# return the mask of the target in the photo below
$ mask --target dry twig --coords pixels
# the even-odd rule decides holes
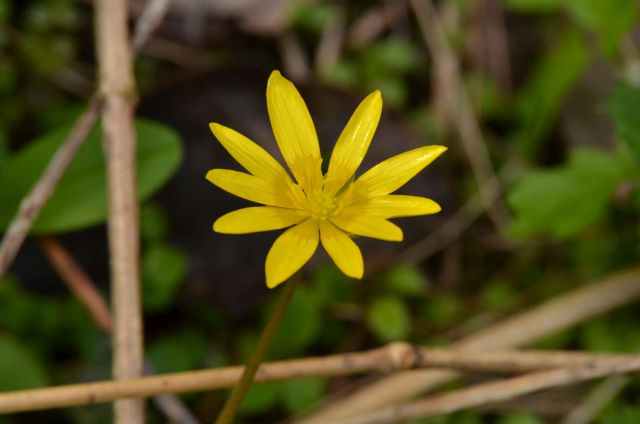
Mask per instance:
[[[99,0],[96,5],[96,38],[100,76],[100,92],[104,99],[102,118],[103,126],[103,140],[106,158],[109,208],[108,222],[109,248],[111,265],[113,322],[113,378],[124,380],[143,376],[143,340],[139,269],[139,238],[136,175],[136,138],[133,120],[135,91],[127,26],[127,6],[125,0]],[[144,402],[140,399],[128,399],[114,403],[115,421],[119,423],[144,423]]]
[[[629,382],[628,377],[618,375],[610,377],[603,381],[593,390],[573,409],[570,412],[560,424],[587,424],[591,423],[601,410],[619,394]]]
[[[48,164],[44,172],[28,193],[22,200],[20,206],[0,244],[0,279],[5,275],[41,211],[52,194],[61,178],[98,119],[102,105],[102,100],[100,96],[93,96],[83,112],[77,120],[67,139],[60,146]],[[136,32],[137,45],[143,46],[162,19],[155,13],[148,13],[155,18],[148,20],[145,25],[140,25],[138,29],[145,32],[139,36]],[[162,10],[166,13],[166,8],[162,9],[154,5],[166,0],[151,0],[146,7],[153,7],[155,11]]]
[[[640,372],[640,357],[634,356],[624,363],[591,365],[574,368],[564,368],[532,373],[521,376],[500,381],[481,384],[443,394],[430,397],[406,404],[380,410],[357,418],[335,421],[336,424],[380,424],[393,423],[446,414],[509,399],[548,388],[565,386],[595,379],[610,375],[617,375]]]
[[[82,268],[65,248],[55,238],[42,238],[41,245],[46,255],[60,277],[82,304],[86,307],[93,319],[100,328],[109,335],[112,329],[112,320],[111,313],[105,301],[93,282]],[[174,422],[182,424],[196,424],[197,420],[180,400],[173,395],[154,396],[154,402],[167,418]],[[153,367],[150,363],[145,362],[145,375],[155,374]]]
[[[393,343],[384,347],[368,351],[274,362],[262,364],[256,376],[256,382],[262,382],[319,376],[335,376],[377,371],[381,372],[418,367],[450,367],[458,369],[478,371],[527,371],[554,368],[560,366],[573,370],[585,368],[592,369],[610,369],[627,366],[630,362],[639,363],[636,355],[588,354],[577,352],[470,352],[422,348],[418,348],[405,343]],[[0,413],[6,413],[98,403],[129,397],[145,397],[165,394],[218,389],[232,386],[239,379],[244,366],[229,367],[169,374],[126,380],[105,381],[21,391],[0,393]]]
[[[61,278],[73,293],[87,309],[98,327],[108,334],[112,329],[112,323],[111,314],[107,304],[85,272],[62,245],[55,238],[41,238],[41,246],[49,260]]]
[[[555,298],[541,305],[500,322],[461,340],[453,345],[454,349],[473,351],[482,351],[513,348],[524,346],[633,301],[640,297],[640,266],[613,275],[599,282]],[[330,405],[301,421],[308,424],[332,422],[351,417],[394,404],[428,391],[458,376],[455,372],[448,370],[415,370],[399,372],[372,384]]]
[[[60,146],[39,180],[30,191],[22,200],[18,211],[11,223],[0,245],[0,279],[4,275],[13,261],[24,240],[64,173],[93,127],[99,115],[102,103],[99,98],[93,97],[82,115],[77,120],[67,140]]]
[[[435,77],[434,86],[436,90],[441,90],[446,93],[445,112],[449,120],[455,123],[463,147],[479,187],[487,186],[492,180],[496,178],[487,147],[483,137],[482,132],[460,74],[460,67],[455,53],[447,41],[444,28],[436,10],[430,0],[408,0],[416,17],[425,42],[433,57]],[[505,228],[508,221],[508,215],[505,208],[499,200],[483,193],[483,204],[493,222],[499,230]]]

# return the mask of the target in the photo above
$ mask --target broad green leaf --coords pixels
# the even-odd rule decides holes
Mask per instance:
[[[548,233],[560,239],[571,237],[590,225],[597,223],[604,215],[615,188],[628,171],[624,161],[608,152],[584,149],[574,152],[566,165],[561,167],[531,171],[524,174],[508,195],[507,201],[515,213],[512,232],[515,236],[524,237]]]
[[[614,122],[616,130],[622,140],[633,154],[638,165],[640,165],[640,87],[635,86],[625,83],[620,83],[614,90],[611,96],[608,106],[608,111]]]
[[[423,305],[421,309],[421,315],[429,324],[436,325],[448,325],[459,315],[462,310],[462,306],[458,298],[450,294],[443,293],[430,296]]]
[[[568,0],[566,4],[567,9],[577,23],[584,28],[596,34],[599,40],[602,51],[608,54],[614,52],[621,40],[631,29],[635,23],[638,15],[638,0]]]
[[[291,414],[295,414],[308,408],[319,402],[325,389],[325,380],[320,378],[307,378],[303,379],[296,379],[288,381],[285,384],[284,398],[283,401],[288,413]]]
[[[372,301],[367,310],[366,321],[369,328],[376,336],[380,340],[386,342],[400,340],[405,338],[409,335],[411,327],[411,319],[405,303],[401,299],[391,296],[381,296]]]
[[[275,358],[290,356],[298,354],[311,343],[314,342],[321,328],[323,319],[319,306],[315,303],[314,298],[308,290],[304,287],[299,287],[296,292],[275,336],[270,351]]]
[[[157,245],[149,248],[143,255],[142,260],[143,300],[145,309],[151,311],[157,311],[162,310],[171,305],[177,292],[179,286],[186,274],[187,266],[187,260],[183,252],[179,250],[166,245]]]
[[[276,406],[281,400],[284,394],[285,388],[285,382],[281,381],[277,381],[273,382],[252,384],[240,408],[240,413],[244,415],[253,415],[265,412]]]
[[[183,330],[177,333],[163,337],[150,343],[147,349],[147,356],[157,372],[162,373],[187,371],[199,367],[204,363],[207,352],[207,340],[203,333],[197,331]]]
[[[619,406],[613,410],[606,412],[602,418],[599,422],[603,424],[636,424],[640,422],[640,406],[629,406],[621,407]]]
[[[499,420],[497,424],[542,424],[543,422],[533,414],[526,412],[515,412],[507,415]]]
[[[518,122],[518,128],[514,137],[514,142],[522,154],[527,157],[533,157],[538,150],[542,139],[547,135],[555,123],[557,115],[567,94],[581,76],[588,62],[589,58],[587,47],[579,34],[569,31],[564,34],[557,34],[555,42],[551,51],[547,53],[535,67],[515,101],[515,111]]]
[[[0,335],[0,391],[20,390],[46,386],[49,382],[43,366],[31,353],[28,349],[16,340],[6,335]]]
[[[103,222],[107,215],[106,182],[105,165],[101,142],[100,130],[96,128],[92,132],[67,170],[55,192],[43,210],[31,232],[35,234],[46,234],[70,231],[94,225]],[[57,148],[68,136],[71,127],[67,126],[47,134],[8,159],[0,171],[0,231],[5,230],[18,208],[19,202],[41,175]],[[140,199],[146,199],[166,183],[176,170],[182,157],[181,145],[177,134],[169,128],[160,124],[144,120],[137,120],[136,125],[137,138],[138,194]]]
[[[514,12],[535,14],[557,12],[562,9],[566,0],[505,0],[506,7]]]
[[[399,264],[389,269],[384,276],[384,282],[389,290],[400,295],[410,297],[416,297],[424,292],[428,286],[428,281],[420,269],[414,266],[403,264]]]

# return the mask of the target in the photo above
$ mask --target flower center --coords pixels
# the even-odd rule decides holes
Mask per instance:
[[[306,208],[312,217],[318,219],[327,219],[327,216],[336,208],[336,201],[334,197],[322,191],[316,191],[306,194],[307,203]]]

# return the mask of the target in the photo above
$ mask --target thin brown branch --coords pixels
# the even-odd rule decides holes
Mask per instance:
[[[263,382],[308,377],[348,375],[375,371],[382,372],[417,367],[435,367],[448,366],[465,370],[484,371],[525,371],[553,368],[561,365],[569,370],[594,369],[621,369],[631,362],[638,364],[638,355],[590,354],[575,352],[467,352],[437,349],[417,348],[405,343],[393,343],[384,347],[368,351],[274,362],[262,364],[256,376],[256,381]],[[0,393],[0,413],[6,413],[107,402],[128,397],[147,397],[165,394],[211,390],[230,387],[239,379],[244,367],[235,366],[214,369],[176,373],[125,380],[106,381],[12,392]]]
[[[333,422],[340,424],[382,424],[399,422],[447,414],[466,409],[514,398],[523,395],[554,387],[566,386],[607,376],[640,372],[640,359],[637,355],[622,363],[615,363],[591,365],[572,368],[557,369],[532,373],[521,376],[500,381],[481,384],[447,393],[430,397],[403,405],[387,408],[356,418]]]
[[[15,258],[17,253],[44,206],[50,197],[64,173],[93,127],[98,118],[102,103],[99,98],[93,96],[86,109],[76,122],[67,139],[58,149],[39,180],[22,200],[18,211],[11,223],[0,245],[0,279],[4,275]]]
[[[405,17],[407,13],[407,9],[406,0],[395,0],[373,8],[360,17],[349,29],[347,37],[347,47],[351,49],[357,49],[367,44],[394,25],[398,21]]]
[[[560,296],[473,334],[453,344],[453,348],[473,352],[515,348],[528,345],[547,336],[568,328],[638,299],[640,295],[640,266],[607,277],[601,281]],[[306,423],[325,423],[356,416],[383,407],[399,403],[406,399],[417,396],[457,377],[458,373],[448,370],[414,370],[399,372],[367,386],[300,421]]]
[[[112,329],[112,316],[107,304],[91,279],[68,251],[55,238],[42,238],[41,243],[44,252],[60,277],[82,304],[86,307],[94,321],[105,333],[110,334]],[[154,396],[154,402],[167,418],[173,422],[184,424],[195,424],[197,421],[183,403],[176,397],[172,395]],[[154,368],[148,361],[144,364],[146,376],[155,374]]]
[[[431,53],[434,63],[435,80],[433,86],[444,93],[444,112],[449,120],[455,124],[462,146],[471,165],[472,171],[479,187],[485,186],[495,179],[495,173],[483,135],[468,94],[465,89],[460,72],[460,65],[455,53],[447,40],[444,27],[436,10],[430,0],[409,0],[410,5],[416,17],[426,45]],[[498,230],[505,228],[508,222],[508,215],[500,200],[485,194],[482,199],[485,208]]]
[[[346,12],[343,4],[338,3],[333,6],[328,19],[325,25],[315,53],[314,63],[316,71],[321,71],[333,67],[339,59],[344,43],[344,34],[346,22]]]
[[[172,0],[149,0],[141,14],[137,20],[131,45],[134,57],[139,52],[146,42],[159,26],[162,22],[167,12]]]
[[[136,138],[134,126],[135,90],[127,25],[127,6],[125,0],[99,0],[96,4],[96,41],[100,74],[100,90],[104,100],[102,117],[103,141],[106,159],[109,212],[108,220],[109,249],[111,266],[113,322],[112,346],[113,350],[113,374],[116,379],[125,380],[140,377],[143,373],[143,327],[140,295],[139,246],[139,214],[137,200],[136,171]],[[144,423],[144,403],[142,399],[127,399],[116,402],[114,406],[115,422],[120,423]]]
[[[278,47],[280,55],[282,59],[283,67],[287,75],[296,82],[304,82],[309,78],[310,70],[305,51],[301,41],[294,31],[287,30],[278,37]]]
[[[629,382],[629,377],[619,376],[611,376],[597,385],[595,389],[590,392],[578,405],[569,412],[561,424],[588,424],[594,422],[594,418],[620,393]]]
[[[111,314],[107,304],[85,272],[71,256],[67,250],[54,238],[43,238],[40,240],[42,249],[60,277],[74,294],[87,309],[95,322],[104,332],[110,333],[112,329],[112,323]]]
[[[102,105],[102,97],[93,95],[82,114],[77,120],[68,137],[60,146],[49,162],[44,172],[28,193],[22,200],[20,206],[0,244],[0,279],[5,275],[45,204],[49,199],[66,170],[98,119]],[[150,23],[143,27],[145,30],[144,34],[138,37],[138,45],[144,45],[151,33],[148,29],[155,29],[161,20],[160,17],[154,15],[154,22],[156,27],[151,28]],[[154,0],[148,4],[149,8],[155,3],[163,0]]]

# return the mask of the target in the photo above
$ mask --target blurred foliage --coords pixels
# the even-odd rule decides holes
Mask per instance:
[[[271,360],[369,349],[397,339],[427,345],[445,345],[502,318],[570,290],[590,280],[637,263],[640,258],[640,88],[631,66],[639,60],[629,33],[638,29],[637,0],[503,0],[512,76],[507,84],[478,61],[496,59],[479,46],[479,0],[438,1],[448,38],[459,59],[463,86],[468,92],[496,169],[510,163],[516,171],[504,182],[505,198],[513,219],[504,234],[497,234],[484,217],[445,253],[417,265],[398,263],[359,282],[346,277],[328,263],[307,274],[269,351]],[[0,1],[0,98],[7,99],[0,104],[0,229],[5,229],[19,202],[64,138],[92,88],[94,69],[90,6],[74,0]],[[249,355],[277,297],[273,296],[243,318],[231,318],[186,284],[195,267],[189,254],[178,246],[169,208],[153,197],[175,173],[186,142],[163,124],[141,120],[137,122],[142,255],[141,260],[148,358],[160,373],[240,363]],[[0,391],[109,378],[110,344],[75,298],[55,290],[57,279],[42,281],[39,291],[11,277],[0,283]],[[389,29],[361,47],[345,45],[336,62],[315,70],[314,80],[358,94],[381,88],[385,101],[385,113],[410,123],[431,143],[444,143],[451,148],[441,165],[454,190],[444,212],[453,214],[477,188],[459,140],[436,113],[430,95],[434,92],[433,63],[411,13],[394,19]],[[95,129],[33,229],[36,234],[69,232],[103,223],[106,215],[104,165],[99,131]],[[244,422],[276,422],[320,404],[327,394],[344,388],[351,380],[312,378],[254,385],[242,407]],[[535,347],[600,351],[636,351],[640,348],[637,306],[632,305],[539,341]],[[290,29],[298,35],[309,58],[342,6],[349,28],[374,8],[391,2],[317,2],[301,2],[291,14]],[[278,64],[275,40],[224,26],[231,36],[211,43],[184,45],[198,54],[219,58],[214,65],[247,65],[233,59],[245,50],[261,67]],[[167,44],[158,43],[135,64],[141,93],[148,93],[193,72],[168,59],[186,42],[178,36]],[[525,411],[481,412],[477,410],[416,421],[423,424],[539,424],[559,420]],[[0,418],[0,423],[47,422],[107,423],[112,419],[108,406],[92,407]],[[640,422],[640,386],[634,381],[596,418],[598,424],[628,424]],[[222,400],[222,393],[188,395],[183,398],[202,421],[210,421]],[[577,140],[565,129],[577,123],[593,140]],[[594,114],[588,116],[578,109],[587,102]],[[594,123],[604,123],[608,132],[595,132]],[[600,97],[585,93],[590,87],[605,93]],[[168,26],[168,40],[178,22],[174,18]],[[150,407],[152,422],[164,422]],[[607,70],[593,78],[594,68]]]

